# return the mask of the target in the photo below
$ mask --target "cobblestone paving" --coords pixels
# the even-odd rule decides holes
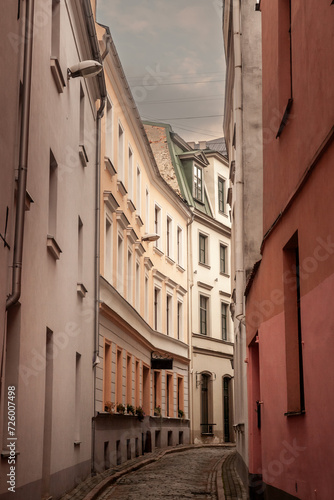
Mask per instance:
[[[166,455],[159,460],[139,470],[122,477],[116,484],[108,488],[104,493],[99,496],[98,500],[178,500],[183,499],[216,500],[216,473],[215,469],[218,463],[223,457],[233,453],[230,449],[214,448],[200,448]]]
[[[225,460],[223,466],[223,471],[222,471],[225,496],[225,500],[246,500],[247,498],[246,492],[241,481],[239,476],[236,471],[235,468],[236,453],[234,452],[228,455]]]

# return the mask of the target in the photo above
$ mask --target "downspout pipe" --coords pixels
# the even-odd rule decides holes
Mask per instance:
[[[28,157],[30,114],[31,82],[32,78],[33,34],[34,22],[33,24],[34,13],[34,0],[26,0],[25,25],[25,34],[24,55],[23,78],[22,103],[22,113],[20,133],[18,180],[16,203],[16,213],[14,243],[12,282],[12,292],[7,299],[6,306],[7,310],[19,301],[21,294],[22,270],[23,243],[24,237],[25,209],[25,204],[27,180]]]

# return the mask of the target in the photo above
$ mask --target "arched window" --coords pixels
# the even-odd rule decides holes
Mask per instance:
[[[213,428],[214,424],[212,422],[212,391],[211,374],[207,373],[202,373],[201,376],[201,434],[213,434]]]

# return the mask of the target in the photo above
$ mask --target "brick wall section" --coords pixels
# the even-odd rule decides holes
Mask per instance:
[[[180,197],[181,193],[179,188],[178,183],[173,166],[170,155],[167,142],[166,131],[164,127],[154,126],[145,124],[144,126],[147,135],[157,164],[162,177],[172,188]]]

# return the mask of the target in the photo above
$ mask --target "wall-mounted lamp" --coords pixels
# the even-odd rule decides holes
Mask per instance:
[[[141,241],[145,241],[150,242],[157,241],[160,237],[161,236],[155,233],[146,233],[145,235],[141,237]]]
[[[70,78],[84,77],[84,78],[96,76],[103,68],[102,64],[97,61],[93,60],[89,60],[85,61],[82,61],[74,65],[67,69],[68,80]]]

